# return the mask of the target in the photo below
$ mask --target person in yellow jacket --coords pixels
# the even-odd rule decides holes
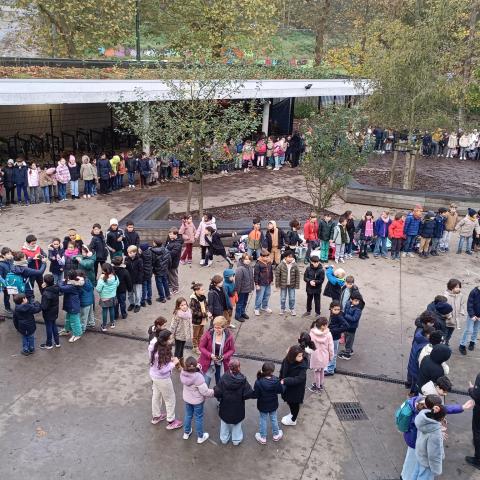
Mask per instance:
[[[118,155],[114,155],[110,160],[110,164],[112,169],[111,184],[111,190],[115,190],[119,189],[118,182],[118,175],[117,175],[120,162],[120,158]]]

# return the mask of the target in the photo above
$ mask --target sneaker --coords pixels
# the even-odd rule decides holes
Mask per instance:
[[[317,392],[317,385],[314,383],[311,384],[311,385],[307,387],[310,392],[315,393]]]
[[[61,344],[59,343],[57,344],[55,344],[56,349],[57,348],[60,348],[61,346]]]
[[[265,437],[261,437],[260,433],[257,432],[255,435],[255,440],[256,438],[257,442],[263,445],[265,445],[267,442]]]
[[[324,376],[334,376],[334,372],[330,371],[328,371],[328,370],[324,372]]]
[[[184,440],[188,440],[192,433],[192,430],[189,431],[191,432],[184,432],[183,437]]]
[[[69,336],[70,334],[70,332],[68,332],[64,329],[63,329],[59,331],[59,336]]]
[[[128,314],[126,313],[124,314],[122,314],[121,317],[122,319],[126,319],[128,316]]]
[[[351,358],[351,354],[350,354],[343,352],[338,355],[338,358],[345,360],[350,360]]]
[[[283,437],[283,431],[281,430],[280,429],[277,435],[273,435],[273,441],[277,442],[281,440]]]
[[[229,326],[228,324],[228,328],[235,329],[237,328],[232,322]]]
[[[141,307],[138,305],[136,306],[135,307],[133,311],[135,312],[133,313],[138,313],[140,311]]]
[[[110,326],[111,329],[114,329],[115,327],[115,323],[111,323]]]
[[[469,346],[468,344],[468,349],[469,351],[473,351],[475,348],[475,342],[470,341]]]
[[[273,312],[272,309],[271,310],[268,306],[267,308],[263,309],[265,308],[261,308],[261,311],[263,311],[269,314],[271,314]]]
[[[21,354],[25,356],[29,356],[30,354],[31,353],[27,350],[28,351],[22,350]]]
[[[311,314],[312,313],[308,311],[306,312],[302,315],[303,319],[305,317],[309,317]]]
[[[127,311],[129,311],[129,312],[134,310],[135,306],[132,304],[128,306]]]
[[[257,309],[254,310],[254,315],[256,316],[260,316],[260,311]]]
[[[466,455],[465,460],[469,465],[470,465],[479,470],[480,470],[480,460],[475,457],[467,456]]]
[[[244,318],[242,319],[248,320],[249,318],[249,316],[245,313],[244,312],[241,316],[241,318]]]
[[[53,345],[40,344],[40,348],[42,349],[46,349],[48,350],[53,349]]]
[[[104,332],[108,331],[107,330],[107,327],[102,325],[101,327],[101,331]]]
[[[292,420],[292,415],[290,414],[288,414],[281,419],[281,423],[284,425],[289,426],[294,426],[298,423],[297,422]]]
[[[285,310],[280,310],[280,315],[285,315]]]
[[[235,318],[235,320],[241,323],[245,322],[245,319],[242,317],[238,317],[240,318]]]
[[[168,423],[166,427],[167,430],[172,430],[180,428],[183,426],[183,422],[182,421],[178,419],[174,419],[173,421]]]
[[[148,305],[152,305],[152,300],[151,299],[147,299],[146,301]],[[143,304],[142,306],[144,306]]]
[[[209,438],[209,434],[206,432],[205,432],[202,437],[197,438],[197,444],[201,444],[205,442]]]
[[[290,310],[290,314],[293,316],[296,316],[297,315],[295,310]]]
[[[166,413],[161,413],[160,416],[152,418],[151,423],[155,425],[166,419],[167,416]]]
[[[345,263],[345,262],[344,258],[341,258],[339,259],[340,263]]]
[[[78,336],[72,336],[69,340],[70,343],[72,343],[77,341],[82,337]]]

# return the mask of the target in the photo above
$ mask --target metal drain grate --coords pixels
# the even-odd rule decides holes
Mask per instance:
[[[360,403],[356,402],[333,402],[332,404],[337,415],[340,421],[351,421],[368,420],[368,418]]]

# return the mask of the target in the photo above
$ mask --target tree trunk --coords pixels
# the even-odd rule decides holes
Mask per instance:
[[[398,151],[394,149],[390,176],[389,185],[390,188],[393,188],[394,184],[395,171],[397,162],[398,155]]]
[[[57,31],[58,35],[64,43],[67,50],[67,54],[68,58],[75,58],[77,55],[77,51],[76,46],[73,39],[73,32],[68,32],[67,28],[63,22],[59,19],[54,16],[42,3],[38,3],[37,5],[40,12],[42,12],[55,27]]]
[[[403,189],[408,189],[409,187],[410,171],[411,159],[411,155],[409,151],[406,152],[405,161],[405,165],[403,183]]]
[[[187,215],[189,215],[191,211],[191,203],[193,191],[193,183],[190,179],[188,182],[187,205],[186,212]]]
[[[328,20],[329,15],[331,0],[325,0],[324,7],[319,15],[318,23],[317,23],[315,31],[315,65],[320,66],[323,59],[324,47],[324,40],[326,32],[327,18]]]
[[[410,165],[409,180],[409,188],[411,191],[414,187],[416,172],[416,167],[418,156],[418,151],[415,151],[411,157]]]
[[[199,212],[200,218],[203,218],[203,208],[204,200],[203,181],[203,172],[200,172],[200,179],[198,197],[198,202]]]

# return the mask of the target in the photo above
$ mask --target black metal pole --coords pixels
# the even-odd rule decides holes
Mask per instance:
[[[141,60],[140,45],[140,17],[139,0],[136,0],[136,26],[135,24],[136,32],[136,60],[139,61]]]
[[[55,154],[54,141],[54,137],[53,118],[52,109],[49,109],[50,126],[51,142],[51,160],[54,165],[55,159]]]

